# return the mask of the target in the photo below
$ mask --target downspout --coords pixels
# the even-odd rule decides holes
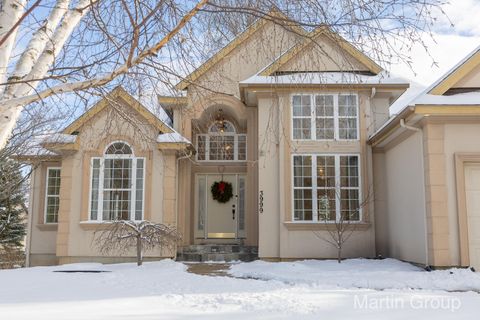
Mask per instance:
[[[36,169],[33,169],[32,172],[30,182],[30,190],[29,201],[27,229],[27,241],[25,251],[26,260],[25,261],[25,265],[26,267],[30,267],[30,261],[31,243],[32,229],[33,217],[34,197],[34,189]]]
[[[429,263],[428,240],[427,217],[426,199],[426,195],[425,174],[425,166],[423,157],[424,153],[423,130],[419,128],[405,124],[405,119],[401,118],[400,121],[400,126],[405,129],[421,133],[421,147],[422,157],[421,168],[423,173],[422,176],[422,180],[424,192],[424,199],[423,203],[424,215],[424,223],[425,245],[425,267],[427,268],[429,267]]]
[[[178,172],[179,166],[179,161],[185,159],[190,158],[193,154],[192,150],[189,150],[188,153],[183,156],[177,158],[176,161],[176,165],[175,172],[176,176],[175,183],[176,196],[175,201],[175,226],[178,232],[178,211],[179,191],[179,176]],[[174,260],[178,259],[177,258],[177,247],[174,252]]]

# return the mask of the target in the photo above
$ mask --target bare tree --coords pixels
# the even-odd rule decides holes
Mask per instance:
[[[367,212],[363,209],[367,208],[370,199],[369,192],[367,197],[365,197],[363,201],[358,200],[358,205],[348,208],[348,210],[342,210],[339,215],[330,203],[335,202],[336,198],[339,204],[342,200],[341,194],[339,192],[335,192],[335,196],[333,198],[326,195],[319,198],[318,216],[320,221],[322,221],[328,235],[315,230],[314,234],[320,239],[333,246],[337,251],[337,262],[341,264],[342,258],[342,251],[346,242],[348,241],[357,229],[359,223],[366,219]]]
[[[175,228],[164,224],[147,221],[137,221],[117,220],[110,223],[106,223],[106,228],[95,232],[94,241],[94,245],[97,246],[102,254],[123,254],[136,247],[137,263],[138,267],[142,265],[144,252],[157,248],[161,249],[174,250],[178,241],[182,238]]]
[[[70,93],[78,97],[74,99],[66,99],[61,108],[68,106],[78,115],[78,111],[92,103],[93,97],[104,94],[119,83],[128,87],[134,94],[140,85],[150,90],[173,93],[175,83],[193,70],[253,21],[259,18],[270,20],[283,27],[297,25],[309,30],[321,26],[326,26],[344,36],[361,50],[379,62],[387,64],[394,58],[409,63],[411,59],[408,49],[415,43],[423,43],[423,34],[437,18],[444,0],[411,1],[407,0],[372,1],[345,0],[339,1],[315,0],[209,0],[188,1],[160,0],[129,1],[125,0],[45,0],[41,1],[15,0],[0,0],[0,149],[5,146],[22,112],[28,104],[36,103],[39,109],[52,102],[51,98],[60,99]],[[290,18],[284,19],[270,14],[272,7],[277,7]],[[198,19],[191,18],[198,14]]]

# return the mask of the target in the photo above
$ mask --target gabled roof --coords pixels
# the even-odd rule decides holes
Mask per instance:
[[[395,134],[402,129],[400,123],[403,119],[405,122],[408,117],[412,117],[417,121],[425,116],[476,116],[480,116],[480,92],[476,91],[445,95],[445,93],[480,64],[480,46],[479,46],[430,86],[415,96],[403,100],[404,104],[397,114],[393,115],[385,124],[369,137],[369,144],[376,145]]]
[[[170,133],[174,130],[166,124],[144,106],[137,100],[129,94],[121,87],[119,86],[109,93],[86,112],[78,118],[61,132],[65,134],[71,134],[78,130],[83,125],[108,106],[110,100],[114,100],[120,98],[147,120],[148,123],[165,133]]]
[[[319,36],[324,35],[332,40],[344,50],[367,68],[371,72],[376,75],[380,73],[383,69],[371,59],[352,45],[352,44],[326,26],[322,26],[317,28],[308,34],[303,41],[294,46],[288,50],[269,66],[260,73],[261,76],[268,76],[274,73],[300,53],[309,45],[313,43]]]
[[[477,66],[480,64],[480,46],[479,46],[474,50],[456,65],[448,72],[430,86],[427,90],[428,94],[437,95],[442,95],[456,84],[460,80]]]
[[[243,32],[235,38],[228,44],[204,63],[174,87],[178,90],[184,90],[193,82],[203,75],[222,59],[230,53],[237,47],[252,36],[255,32],[259,30],[270,21],[283,21],[289,24],[288,27],[297,33],[302,35],[306,34],[306,31],[277,9],[273,8],[265,17],[258,19],[253,23]]]

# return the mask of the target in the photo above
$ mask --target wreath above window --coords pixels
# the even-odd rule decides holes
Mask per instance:
[[[213,183],[211,187],[211,191],[213,199],[221,203],[225,203],[229,201],[233,196],[233,187],[231,183],[221,180],[223,181],[217,181]]]

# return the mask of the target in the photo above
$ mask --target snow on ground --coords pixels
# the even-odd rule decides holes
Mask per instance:
[[[480,293],[480,274],[475,273],[468,269],[454,269],[426,272],[422,269],[407,263],[392,259],[377,260],[363,259],[348,259],[339,264],[333,260],[308,260],[296,262],[286,262],[274,263],[262,261],[233,265],[229,273],[237,277],[254,278],[269,280],[273,279],[290,283],[303,283],[314,284],[326,288],[364,288],[380,290],[387,289],[423,289],[457,291],[475,291]]]
[[[332,261],[305,261],[293,263],[271,263],[259,262],[235,264],[232,268],[232,273],[244,276],[255,276],[266,280],[203,276],[186,272],[186,265],[169,260],[147,263],[141,267],[131,264],[104,265],[98,264],[79,264],[0,271],[0,319],[204,319],[315,319],[327,317],[331,319],[415,319],[427,318],[446,319],[477,319],[480,296],[477,292],[450,292],[439,290],[444,283],[447,288],[474,288],[478,283],[480,275],[470,272],[443,273],[444,278],[452,278],[441,282],[442,274],[432,276],[410,265],[388,259],[383,261],[371,260],[348,260],[339,265]],[[404,289],[410,285],[399,285],[416,279],[420,282],[417,287],[425,287],[429,290]],[[99,273],[68,273],[52,272],[60,270],[87,270],[110,271]],[[374,290],[370,289],[376,274],[378,279],[377,288],[381,282],[386,287],[396,289]],[[367,277],[369,282],[357,282],[357,277]],[[338,281],[329,281],[332,277]]]

